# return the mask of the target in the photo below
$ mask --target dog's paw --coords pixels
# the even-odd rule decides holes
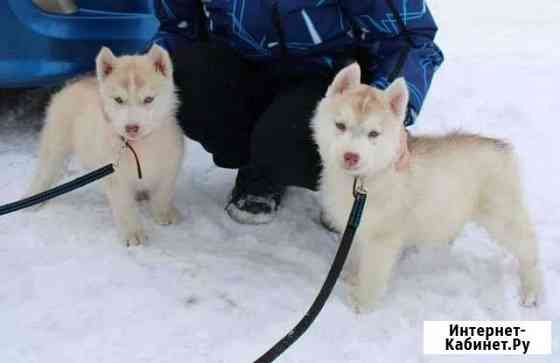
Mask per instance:
[[[173,207],[165,211],[154,212],[153,216],[154,220],[157,224],[164,225],[169,225],[178,223],[180,220],[181,216],[177,209]]]
[[[126,245],[128,247],[140,246],[140,245],[144,244],[145,240],[147,239],[145,233],[140,229],[135,231],[128,233],[125,239]]]
[[[539,300],[540,296],[540,292],[539,289],[533,288],[527,288],[522,290],[521,297],[521,304],[526,307],[534,307],[538,305]]]
[[[369,313],[376,309],[379,305],[378,300],[374,297],[369,296],[366,292],[361,289],[357,287],[351,287],[350,292],[348,297],[350,306],[355,313],[361,315]]]
[[[536,306],[542,297],[543,287],[542,276],[540,270],[535,266],[531,268],[521,271],[521,303],[523,306],[530,307]]]

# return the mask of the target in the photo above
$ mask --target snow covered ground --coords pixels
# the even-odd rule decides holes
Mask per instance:
[[[178,206],[187,216],[178,226],[160,227],[145,219],[151,239],[143,248],[127,249],[117,242],[110,212],[98,188],[92,186],[56,200],[38,213],[20,213],[0,218],[0,363],[140,362],[250,362],[288,331],[307,309],[322,282],[337,247],[337,238],[318,226],[318,207],[315,194],[301,189],[291,189],[277,221],[269,226],[251,227],[236,225],[222,211],[235,173],[214,167],[209,157],[198,145],[193,145],[179,184]],[[382,308],[366,316],[355,316],[346,305],[344,288],[339,284],[328,304],[308,333],[278,361],[285,362],[505,363],[514,362],[560,362],[560,187],[558,92],[560,50],[552,40],[560,31],[560,3],[552,0],[535,1],[481,0],[466,1],[430,0],[432,11],[440,26],[439,43],[446,53],[446,62],[437,75],[424,110],[413,132],[442,132],[458,128],[512,140],[520,154],[529,204],[539,234],[547,297],[537,309],[519,307],[515,261],[491,243],[482,231],[470,225],[452,247],[413,250],[402,258]],[[553,355],[529,357],[423,356],[422,351],[422,324],[424,320],[553,320]],[[15,110],[2,109],[0,120],[0,203],[15,200],[25,189],[36,161],[37,120],[19,107]],[[75,176],[82,171],[71,167]]]

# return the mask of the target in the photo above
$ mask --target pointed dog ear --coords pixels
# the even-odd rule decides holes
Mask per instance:
[[[153,62],[156,72],[157,72],[168,78],[172,77],[173,71],[173,66],[169,54],[165,49],[155,43],[150,49],[147,55]]]
[[[106,47],[102,47],[96,59],[96,73],[99,80],[103,80],[113,72],[116,65],[117,59],[110,49]]]
[[[407,107],[409,99],[409,91],[405,79],[401,77],[391,83],[391,84],[385,91],[390,108],[393,113],[394,114],[399,117],[400,121],[404,121],[406,115]]]
[[[403,171],[409,167],[410,163],[410,152],[408,146],[408,133],[403,125],[400,134],[400,146],[398,159],[395,163],[395,168],[397,172]]]
[[[333,81],[327,90],[326,97],[330,97],[334,95],[343,93],[349,89],[354,87],[360,84],[361,80],[361,71],[360,67],[357,62],[350,65],[342,69],[335,77]]]

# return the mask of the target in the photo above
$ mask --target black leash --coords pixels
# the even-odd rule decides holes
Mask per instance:
[[[354,201],[344,233],[334,260],[328,274],[318,295],[305,315],[293,329],[264,354],[253,363],[268,363],[273,361],[277,358],[305,333],[310,326],[321,311],[330,295],[338,279],[346,260],[354,238],[355,233],[360,223],[367,196],[367,192],[362,185],[358,185],[357,177],[354,182]]]
[[[103,178],[115,172],[115,169],[118,167],[121,154],[127,148],[131,151],[135,159],[137,168],[138,178],[142,180],[142,172],[140,162],[137,154],[130,144],[123,138],[123,146],[115,163],[109,164],[68,182],[48,190],[31,196],[21,200],[3,205],[0,205],[0,216],[15,212],[22,209],[28,208],[37,204],[43,203],[49,200],[70,192]]]
[[[115,171],[113,163],[104,166],[78,178],[46,191],[15,202],[0,206],[0,216],[7,214],[42,203],[59,196],[70,192],[111,174]]]

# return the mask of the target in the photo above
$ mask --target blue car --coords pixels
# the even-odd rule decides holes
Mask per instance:
[[[128,54],[142,52],[156,33],[159,24],[154,12],[153,0],[0,0],[0,88],[23,88],[55,85],[81,73],[94,69],[94,58],[102,46],[109,46],[115,54]]]

